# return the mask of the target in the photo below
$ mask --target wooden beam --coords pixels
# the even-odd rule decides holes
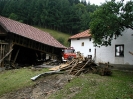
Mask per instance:
[[[16,54],[15,59],[14,57],[13,64],[14,64],[17,58],[18,54],[20,50],[21,49],[19,49]]]
[[[88,63],[92,61],[89,59],[81,69],[80,67],[80,70],[74,75],[77,75]]]
[[[11,53],[13,49],[11,49],[1,60],[0,58],[0,63]]]

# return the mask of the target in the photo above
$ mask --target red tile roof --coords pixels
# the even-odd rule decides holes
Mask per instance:
[[[78,38],[82,38],[91,37],[90,30],[88,28],[88,30],[81,32],[70,37],[69,36],[69,40],[72,39]]]
[[[28,25],[12,20],[11,19],[0,16],[0,25],[8,32],[9,32],[25,37],[38,42],[51,46],[58,48],[65,48],[65,46],[64,46],[58,42],[55,38],[53,38],[50,34],[36,28],[32,26]]]

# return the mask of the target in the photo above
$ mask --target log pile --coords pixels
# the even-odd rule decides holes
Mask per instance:
[[[70,61],[64,64],[62,64],[58,66],[56,66],[48,70],[55,70],[53,71],[58,70],[60,69],[61,71],[66,70],[68,71],[68,74],[78,76],[82,73],[86,73],[90,72],[92,73],[96,73],[103,76],[108,75],[109,77],[112,73],[110,68],[112,67],[108,64],[110,63],[104,63],[106,64],[102,63],[96,64],[93,60],[88,58],[83,60],[80,59],[82,58],[75,58]]]
[[[85,58],[80,59],[82,58],[75,58],[70,61],[64,64],[62,64],[58,66],[53,67],[49,69],[51,71],[43,73],[35,76],[30,79],[33,80],[33,81],[40,77],[41,76],[46,75],[59,73],[63,73],[62,71],[66,70],[67,72],[68,70],[68,74],[78,76],[82,73],[89,73],[87,72],[91,73],[89,72],[94,73],[96,73],[102,76],[108,76],[112,75],[112,73],[110,67],[113,67],[108,64],[110,63],[104,63],[106,64],[102,63],[96,64],[91,58],[83,59]]]

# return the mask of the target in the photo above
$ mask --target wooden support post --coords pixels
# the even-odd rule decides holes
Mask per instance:
[[[14,57],[13,64],[14,64],[17,58],[18,54],[20,50],[21,49],[19,49],[16,54],[15,59]]]
[[[5,55],[4,51],[5,53],[5,45],[3,43],[3,47],[2,45],[3,49],[2,47],[2,57]],[[3,63],[2,61],[1,66],[4,67],[4,62]]]
[[[3,56],[2,55],[2,43],[0,46],[0,60]],[[2,67],[2,64],[0,62],[0,67]]]
[[[0,61],[0,63],[11,53],[13,49],[11,49]]]

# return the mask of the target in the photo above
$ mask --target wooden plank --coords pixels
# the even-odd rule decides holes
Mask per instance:
[[[82,72],[82,70],[91,60],[90,59],[85,63],[86,64],[82,66],[84,67],[80,68],[80,70],[74,75],[77,75],[81,70]]]
[[[9,43],[1,43],[0,41],[0,45],[7,45]]]
[[[14,57],[13,64],[14,64],[17,58],[18,54],[20,50],[21,49],[19,49],[16,54],[15,59]]]
[[[13,49],[11,49],[0,61],[0,63],[11,53]]]
[[[71,73],[76,66],[77,66],[78,62],[78,61],[77,59],[74,65],[71,69],[69,73],[70,75]]]
[[[58,66],[55,66],[55,67],[48,69],[52,71],[53,71],[65,68],[66,67],[70,65],[68,64],[62,64]]]
[[[3,45],[2,51],[3,49],[2,54],[2,58],[5,54],[5,45]],[[3,61],[1,66],[4,67],[4,63]]]
[[[2,55],[2,45],[0,45],[0,60],[3,56]],[[2,67],[2,63],[0,63],[0,67]]]

